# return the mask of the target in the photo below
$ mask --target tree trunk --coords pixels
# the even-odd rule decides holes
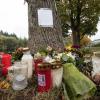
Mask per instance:
[[[73,0],[69,0],[69,4],[71,12],[70,14],[71,26],[72,31],[73,45],[81,46],[80,45],[80,19],[81,11],[82,7],[81,2],[80,0],[77,0],[77,5],[76,3],[77,7],[76,5],[77,10],[77,14],[75,19],[73,4]]]
[[[54,0],[27,0],[28,4],[28,13],[29,29],[29,48],[30,48],[32,53],[34,53],[41,49],[43,49],[47,47],[48,45],[57,50],[59,48],[63,49],[64,47],[62,33],[61,26],[59,18],[57,14],[57,11]],[[53,15],[53,24],[54,24],[53,28],[47,27],[40,27],[38,24],[38,19],[37,10],[40,8],[48,8],[52,9]]]
[[[80,46],[80,34],[76,31],[72,31],[73,44],[74,45]]]

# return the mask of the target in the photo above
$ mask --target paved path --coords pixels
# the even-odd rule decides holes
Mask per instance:
[[[93,66],[93,75],[97,74],[95,73],[100,73],[100,57],[98,57],[94,55],[92,58]]]

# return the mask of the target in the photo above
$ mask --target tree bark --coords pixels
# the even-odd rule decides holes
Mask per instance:
[[[57,50],[59,48],[64,49],[64,47],[62,33],[61,27],[60,20],[58,16],[54,0],[27,0],[28,4],[28,13],[29,29],[29,40],[28,44],[30,49],[31,49],[31,52],[34,53],[41,49],[43,49],[47,47],[48,45]],[[48,8],[52,9],[53,15],[53,24],[54,24],[53,28],[47,27],[44,28],[39,26],[38,23],[38,19],[37,10],[40,8]]]

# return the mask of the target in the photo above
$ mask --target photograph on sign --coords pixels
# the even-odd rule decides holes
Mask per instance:
[[[53,27],[53,17],[52,10],[48,8],[42,8],[38,9],[38,23],[40,27]]]

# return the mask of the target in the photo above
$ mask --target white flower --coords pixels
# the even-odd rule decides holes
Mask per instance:
[[[75,56],[70,53],[72,52],[70,52],[66,55],[74,59],[75,61]]]
[[[50,63],[54,61],[55,60],[50,57],[50,56],[46,56],[44,59],[44,62],[46,62]]]
[[[34,58],[41,58],[42,55],[38,52],[34,55]]]
[[[61,59],[61,58],[63,54],[64,53],[59,53],[53,58],[60,59]]]

